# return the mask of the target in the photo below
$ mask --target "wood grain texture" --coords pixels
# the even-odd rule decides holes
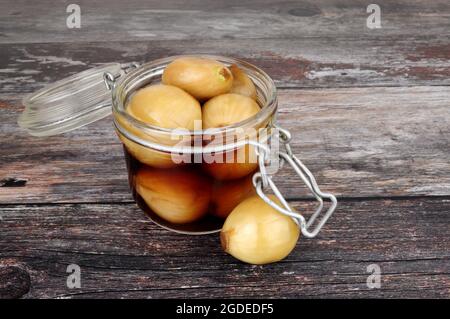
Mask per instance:
[[[28,293],[30,289],[30,276],[28,272],[24,269],[16,266],[8,266],[3,264],[3,260],[0,260],[0,299],[10,299],[19,298]]]
[[[23,44],[0,44],[0,95],[13,97],[32,92],[50,83],[99,64],[110,62],[148,62],[156,59],[173,55],[206,53],[230,56],[243,59],[262,68],[274,79],[277,86],[283,88],[349,87],[386,86],[450,85],[450,37],[442,35],[435,35],[428,37],[405,37],[368,39],[363,37],[345,39],[323,38],[288,39],[254,39],[249,46],[247,40],[222,41],[218,40],[158,41],[111,42]]]
[[[450,138],[449,87],[413,87],[409,88],[369,88],[294,90],[279,90],[279,124],[290,130],[294,137],[292,142],[293,150],[313,172],[322,188],[343,197],[440,195],[450,195],[450,165],[448,152]],[[27,181],[22,187],[0,187],[0,203],[83,202],[116,202],[132,200],[128,190],[126,170],[121,146],[113,130],[110,118],[66,134],[47,138],[35,138],[18,129],[16,121],[20,108],[18,101],[4,101],[2,105],[1,130],[0,134],[4,147],[0,149],[0,179],[14,178]],[[276,179],[285,195],[290,198],[302,198],[308,195],[290,170],[286,169],[279,172]]]
[[[301,238],[294,252],[280,263],[263,266],[251,266],[239,262],[221,251],[217,234],[206,236],[191,236],[177,235],[161,229],[150,222],[134,204],[4,206],[0,207],[0,263],[25,270],[31,276],[31,288],[24,298],[43,297],[131,297],[135,298],[180,297],[289,297],[293,298],[330,297],[450,297],[450,256],[449,199],[420,199],[406,200],[341,201],[339,209],[317,238],[313,240]],[[67,266],[73,262],[81,267],[81,289],[66,288]],[[366,284],[368,274],[367,266],[374,263],[380,265],[382,274],[381,289],[369,289]],[[293,206],[301,212],[310,208],[309,202],[293,202]],[[2,285],[2,272],[0,267],[0,288]]]
[[[108,1],[107,5],[98,0],[94,1],[84,0],[77,1],[81,8],[81,29],[67,29],[66,20],[69,15],[66,10],[69,0],[57,2],[48,0],[39,2],[2,0],[0,16],[0,42],[5,43],[108,41],[112,40],[152,40],[164,38],[173,40],[208,39],[217,39],[228,41],[235,39],[325,37],[355,38],[355,33],[362,37],[401,35],[417,35],[426,36],[439,34],[448,36],[450,28],[450,6],[447,0],[429,1],[394,1],[382,0],[376,2],[381,6],[382,18],[382,28],[373,30],[366,27],[366,20],[369,15],[366,11],[367,6],[373,2],[367,0],[303,1],[237,1],[173,1],[127,1],[125,6],[123,1]]]
[[[340,298],[450,298],[450,104],[450,3],[446,0],[377,1],[381,8],[382,29],[366,28],[366,6],[373,1],[357,0],[278,1],[268,0],[230,1],[179,0],[119,1],[79,0],[82,12],[82,29],[70,30],[66,28],[66,6],[73,1],[50,1],[0,0],[0,241],[0,298],[159,298],[217,298],[221,297]],[[315,240],[301,239],[293,253],[278,264],[250,267],[221,252],[218,236],[187,236],[170,233],[151,223],[135,205],[129,192],[122,148],[115,135],[110,118],[66,134],[48,138],[31,137],[17,127],[16,120],[21,110],[20,99],[26,94],[64,77],[107,62],[146,62],[171,55],[201,53],[224,55],[245,59],[267,71],[279,88],[279,123],[293,133],[293,149],[315,175],[323,190],[340,196],[338,209]],[[293,206],[305,215],[313,208],[292,172],[286,169],[278,173],[276,182]],[[66,288],[67,266],[73,263],[80,265],[82,272],[82,289]],[[370,264],[381,266],[381,289],[369,289],[366,284]]]

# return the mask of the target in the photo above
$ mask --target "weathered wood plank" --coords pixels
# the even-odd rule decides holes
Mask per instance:
[[[207,236],[186,236],[170,233],[152,224],[134,204],[0,206],[0,292],[6,274],[3,278],[1,268],[9,267],[30,275],[31,287],[25,297],[99,297],[309,297],[450,297],[450,256],[448,248],[450,244],[450,201],[446,199],[418,198],[407,200],[342,201],[340,207],[316,239],[301,239],[292,254],[282,262],[264,266],[251,266],[239,262],[220,251],[218,234]],[[66,288],[66,267],[73,263],[80,265],[82,288],[73,290]],[[372,263],[381,267],[381,289],[370,289],[365,285],[368,276],[367,267]],[[292,205],[302,212],[310,208],[309,202],[296,202]],[[23,275],[17,284],[27,281],[27,276]]]
[[[449,226],[450,165],[448,153],[450,149],[450,41],[450,4],[447,0],[427,1],[379,1],[382,11],[382,29],[370,30],[365,26],[367,1],[284,1],[276,4],[268,0],[234,1],[190,1],[188,9],[183,1],[109,1],[107,7],[99,1],[78,1],[82,9],[82,29],[68,30],[65,23],[67,1],[56,3],[45,0],[38,3],[0,0],[0,176],[0,298],[32,297],[197,297],[450,297],[450,231]],[[250,61],[266,70],[281,88],[322,88],[299,90],[280,90],[279,122],[294,134],[293,149],[315,174],[323,189],[342,196],[339,209],[316,240],[302,239],[293,253],[284,262],[261,267],[243,265],[220,251],[218,235],[194,237],[176,235],[160,229],[147,220],[132,202],[128,189],[122,152],[108,119],[62,136],[38,139],[25,135],[16,125],[21,95],[68,75],[105,62],[148,61],[168,55],[205,52],[233,56]],[[291,199],[307,197],[289,171],[282,171],[276,179],[282,191]],[[82,271],[82,290],[66,289],[66,266],[72,263],[80,264]],[[382,272],[382,289],[369,289],[366,285],[369,264],[379,264]],[[306,200],[292,203],[302,213],[312,207]],[[445,195],[437,198],[416,197],[422,195]],[[401,196],[402,200],[376,198]]]
[[[287,91],[285,96],[281,96],[280,124],[290,129],[294,137],[293,145],[294,151],[314,173],[318,181],[325,188],[344,196],[448,195],[450,191],[450,179],[445,178],[450,174],[449,152],[450,148],[450,87],[416,87],[403,89],[381,88],[370,88],[359,90],[339,90]],[[286,172],[281,175],[280,181],[289,196],[295,196],[295,180]]]
[[[300,90],[280,90],[279,124],[291,131],[294,137],[292,144],[294,151],[314,173],[323,189],[345,197],[440,195],[450,195],[450,164],[449,160],[450,122],[449,105],[450,87],[412,87],[408,88],[367,88]],[[110,118],[66,134],[47,138],[37,138],[29,136],[18,128],[16,121],[20,108],[19,101],[2,101],[0,118],[2,147],[0,151],[0,180],[14,178],[21,181],[19,187],[0,187],[0,203],[81,202],[112,202],[131,201],[127,183],[127,176],[121,146],[113,130]],[[300,198],[307,195],[291,171],[287,169],[279,172],[277,180],[282,191],[290,198]]]
[[[0,21],[0,43],[55,42],[74,42],[91,41],[171,39],[175,40],[198,39],[219,39],[225,41],[249,38],[354,37],[361,37],[401,35],[448,35],[450,28],[449,16],[450,12],[449,2],[445,0],[431,1],[393,1],[383,0],[377,1],[381,8],[382,29],[368,29],[365,22],[369,14],[365,11],[370,1],[337,0],[331,1],[291,1],[275,2],[266,0],[258,1],[191,1],[187,4],[183,1],[127,1],[126,5],[121,1],[108,1],[107,5],[98,0],[94,1],[82,0],[77,1],[81,8],[81,29],[68,29],[66,22],[67,16],[66,7],[71,2],[67,0],[56,3],[48,0],[39,2],[3,0],[1,4]]]
[[[183,54],[205,53],[232,56],[246,60],[264,69],[275,81],[278,87],[326,87],[450,85],[450,42],[448,36],[436,35],[424,38],[420,37],[387,39],[382,37],[377,39],[349,39],[317,38],[295,39],[255,39],[249,45],[247,40],[236,40],[228,42],[216,40],[161,41],[116,42],[37,44],[0,44],[0,94],[15,96],[18,94],[29,93],[50,83],[99,64],[109,62],[128,62],[132,61],[145,62],[172,55]]]

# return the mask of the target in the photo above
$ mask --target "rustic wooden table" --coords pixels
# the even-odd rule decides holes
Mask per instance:
[[[0,298],[115,297],[288,297],[450,297],[450,4],[448,0],[428,1],[377,1],[381,8],[381,29],[369,29],[366,24],[368,1],[234,1],[155,1],[75,1],[81,6],[81,29],[68,29],[66,25],[66,6],[73,1],[10,1],[0,0]],[[242,58],[263,68],[274,78],[279,89],[279,123],[294,133],[293,149],[312,171],[323,189],[339,196],[339,208],[316,240],[301,239],[293,253],[282,262],[264,266],[250,266],[237,261],[221,251],[218,236],[182,236],[163,230],[151,223],[135,205],[129,192],[123,153],[109,118],[63,135],[46,138],[30,137],[15,123],[22,109],[21,98],[26,94],[64,77],[106,62],[150,61],[157,58],[184,53],[212,53]],[[292,172],[283,171],[277,180],[293,205],[302,212],[311,205],[306,192],[300,188]],[[81,266],[81,289],[69,289],[66,285],[68,264]],[[372,289],[366,285],[372,263],[381,269],[381,287]]]

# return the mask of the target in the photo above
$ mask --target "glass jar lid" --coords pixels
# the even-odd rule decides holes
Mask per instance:
[[[51,84],[25,97],[22,102],[25,108],[18,120],[19,126],[27,130],[29,134],[36,136],[47,136],[59,134],[78,128],[103,118],[111,114],[112,104],[111,92],[105,83],[104,77],[105,73],[109,73],[115,78],[124,74],[124,66],[119,63],[110,63],[86,70]]]

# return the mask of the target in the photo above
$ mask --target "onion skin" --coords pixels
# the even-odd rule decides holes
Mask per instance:
[[[142,122],[163,128],[172,129],[183,128],[181,129],[193,130],[195,121],[200,121],[202,117],[202,113],[200,103],[190,95],[179,88],[173,86],[160,84],[145,87],[137,91],[131,98],[127,106],[127,112],[134,117]]]
[[[253,82],[246,73],[241,70],[237,65],[233,64],[230,68],[231,72],[233,75],[233,84],[231,88],[230,93],[234,93],[239,94],[250,97],[254,100],[257,100],[257,95],[256,88]]]
[[[201,122],[201,107],[198,101],[182,90],[173,86],[159,84],[145,87],[137,91],[130,99],[127,105],[126,112],[133,117],[145,123],[164,128],[173,129],[180,128],[190,130],[195,128],[195,121]],[[130,140],[119,132],[117,132],[126,149],[140,162],[153,167],[162,168],[172,168],[181,164],[173,159],[178,155],[158,151],[138,144]],[[121,116],[116,114],[116,119],[126,130],[144,140],[150,142],[169,146],[177,144],[182,140],[180,135],[178,139],[170,134],[147,134],[142,130],[132,124]]]
[[[217,96],[207,101],[203,106],[202,113],[203,129],[225,127],[245,120],[257,114],[260,110],[259,105],[251,98],[239,94],[229,93]]]
[[[271,263],[279,261],[285,258],[295,247],[300,234],[299,228],[295,222],[291,218],[280,213],[262,200],[257,194],[247,199],[241,203],[233,210],[224,223],[221,233],[221,244],[225,252],[242,261],[247,263],[259,265]],[[270,198],[279,204],[279,202],[273,194]]]
[[[252,175],[236,180],[233,180],[224,182],[218,186],[213,187],[212,196],[212,214],[220,218],[225,219],[237,205],[247,198],[251,196],[256,194],[256,192],[252,182]]]
[[[253,146],[246,145],[234,151],[233,160],[227,159],[227,153],[217,155],[222,162],[203,163],[202,167],[208,174],[217,180],[224,181],[232,180],[241,178],[250,174],[256,170],[258,166],[256,154]]]
[[[259,105],[249,97],[237,94],[231,93],[217,96],[205,103],[203,107],[203,127],[204,129],[228,126],[245,120],[251,117],[260,111]],[[210,175],[219,180],[227,180],[240,178],[245,176],[256,170],[258,166],[253,147],[247,145],[234,151],[234,157],[227,157],[226,153],[217,155],[221,161],[215,161],[211,163],[204,163],[203,167]]]
[[[136,184],[136,191],[141,196],[152,211],[167,221],[177,224],[189,223],[198,220],[206,214],[210,203],[211,193],[211,183],[209,179],[201,174],[198,174],[191,169],[178,168],[172,169],[155,169],[147,167],[139,170],[135,178]]]
[[[174,160],[175,156],[169,153],[165,153],[155,150],[150,149],[147,147],[138,144],[130,140],[119,132],[117,132],[119,138],[125,146],[128,152],[140,162],[155,168],[161,168],[165,169],[179,166],[183,163],[179,163]]]
[[[172,61],[165,69],[162,76],[162,83],[172,85],[181,88],[202,102],[215,96],[229,92],[233,82],[233,76],[230,70],[223,64],[217,61],[211,59],[195,57],[183,57]]]

